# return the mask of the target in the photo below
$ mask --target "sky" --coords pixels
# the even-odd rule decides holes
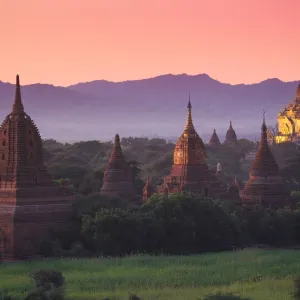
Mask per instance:
[[[206,73],[213,78],[231,84],[259,82],[268,78],[278,78],[284,81],[300,80],[300,28],[299,22],[300,0],[294,0],[25,0],[0,0],[0,81],[14,83],[17,72],[22,77],[22,84],[45,83],[63,86],[89,81],[102,79],[113,81],[135,80],[165,74],[192,74]]]

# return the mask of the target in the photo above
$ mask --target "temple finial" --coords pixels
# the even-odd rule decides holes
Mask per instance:
[[[115,144],[120,144],[120,138],[118,134],[116,134],[115,137]]]
[[[187,108],[190,109],[192,108],[190,98],[190,91],[189,94],[189,99]]]
[[[230,119],[230,128],[232,128],[232,121]]]
[[[12,113],[18,114],[23,113],[24,113],[24,109],[21,98],[20,84],[19,75],[17,75],[16,78],[15,98],[15,100],[13,106]]]
[[[194,130],[194,126],[192,120],[191,109],[192,107],[190,99],[190,92],[189,94],[189,99],[187,107],[188,109],[188,113],[187,120],[185,128],[185,131],[189,131]]]
[[[262,127],[262,131],[265,132],[267,131],[267,127],[265,121],[265,110],[263,110],[263,120]]]

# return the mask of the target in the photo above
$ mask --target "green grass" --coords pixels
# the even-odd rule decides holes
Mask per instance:
[[[237,252],[216,253],[188,256],[165,257],[135,256],[119,259],[67,259],[4,264],[0,265],[0,289],[13,296],[24,296],[33,286],[28,277],[30,271],[38,269],[54,269],[62,272],[66,279],[66,289],[68,299],[102,299],[106,297],[113,299],[127,300],[129,293],[135,293],[143,299],[176,300],[193,300],[202,299],[203,296],[217,292],[232,293],[255,300],[287,300],[293,299],[293,279],[300,274],[300,251],[294,250],[244,250]]]

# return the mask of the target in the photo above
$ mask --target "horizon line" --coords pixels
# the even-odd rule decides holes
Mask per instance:
[[[186,76],[190,77],[205,76],[214,81],[216,81],[222,84],[225,84],[233,86],[246,85],[253,85],[262,83],[266,81],[273,80],[277,80],[283,83],[285,83],[300,82],[300,79],[293,80],[289,81],[284,81],[276,77],[271,78],[267,78],[263,80],[257,82],[247,83],[238,83],[234,84],[226,82],[224,82],[218,79],[212,77],[206,73],[191,74],[183,73],[176,74],[170,73],[165,73],[167,74],[163,74],[150,77],[142,78],[131,79],[120,81],[115,81],[103,79],[97,79],[89,81],[82,81],[69,85],[55,85],[50,83],[36,82],[31,83],[22,85],[22,75],[20,75],[21,82],[21,86],[27,86],[40,84],[43,85],[50,85],[55,87],[59,87],[68,88],[76,85],[81,84],[93,83],[102,81],[104,82],[116,84],[130,82],[140,81],[154,79],[159,77],[170,76]],[[15,80],[11,82],[5,82],[0,80],[0,83],[7,84],[15,85]]]

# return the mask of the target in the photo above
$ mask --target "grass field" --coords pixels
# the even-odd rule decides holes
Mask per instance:
[[[255,300],[287,300],[293,299],[293,279],[300,274],[300,251],[294,250],[245,250],[237,252],[216,253],[188,256],[165,257],[135,256],[119,259],[70,259],[4,264],[0,265],[0,290],[4,291],[13,296],[21,296],[26,294],[33,286],[27,275],[30,271],[38,269],[53,269],[62,271],[66,279],[66,289],[68,299],[95,299],[100,300],[106,297],[110,299],[128,299],[129,293],[135,293],[144,300],[156,299],[163,300],[197,300],[206,295],[218,292],[232,293]]]

